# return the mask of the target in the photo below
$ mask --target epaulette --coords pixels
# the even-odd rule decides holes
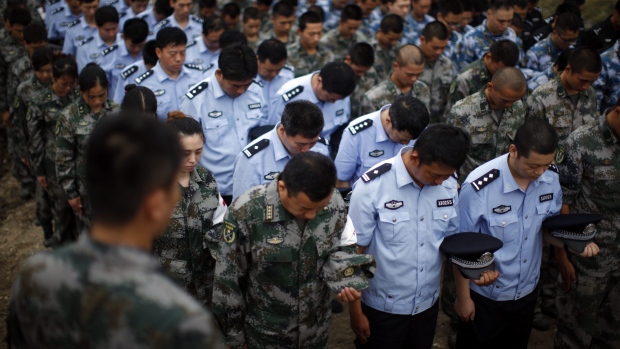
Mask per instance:
[[[548,170],[550,170],[556,173],[559,173],[559,171],[558,167],[554,164],[550,164]]]
[[[81,19],[77,18],[79,19],[74,20],[74,21],[69,23],[67,26],[67,28],[69,28],[73,27],[81,22]]]
[[[51,5],[50,6],[55,4],[61,1],[62,0],[47,0],[46,3],[47,5]]]
[[[148,17],[149,13],[148,12],[140,16],[136,16],[138,17],[136,18],[145,19]]]
[[[95,38],[91,36],[91,37],[88,38],[84,40],[79,43],[79,46],[82,46],[91,41]]]
[[[243,150],[243,152],[246,156],[247,158],[251,158],[251,157],[267,147],[268,146],[270,142],[267,138],[263,139],[264,140],[259,141]]]
[[[198,24],[203,24],[204,20],[201,18],[191,15],[190,18],[195,22],[200,23]]]
[[[252,82],[257,84],[258,85],[262,88],[265,86],[259,81],[253,80]]]
[[[186,96],[190,99],[192,99],[197,95],[208,88],[208,82],[204,81],[195,86],[189,91],[186,94]]]
[[[370,128],[373,124],[373,120],[371,119],[366,119],[364,120],[359,122],[349,127],[348,128],[352,135],[354,135],[366,129]]]
[[[296,87],[283,94],[282,97],[285,102],[287,102],[304,91],[304,87],[300,85]]]
[[[186,44],[186,48],[187,48],[191,47],[197,44],[197,41],[196,40],[192,40],[190,41]]]
[[[200,65],[188,63],[184,64],[184,65],[186,68],[196,70],[203,71],[203,67]]]
[[[112,1],[107,1],[105,4],[105,6],[112,6],[120,1],[118,0],[110,0]]]
[[[50,12],[50,15],[54,15],[62,11],[63,11],[64,7],[60,7]]]
[[[150,70],[144,73],[140,76],[135,79],[136,84],[140,84],[146,79],[154,74],[154,71],[152,70]]]
[[[318,143],[324,144],[325,146],[329,146],[329,142],[326,138],[320,137],[318,139]]]
[[[368,171],[361,176],[362,180],[366,183],[367,183],[383,174],[387,172],[391,169],[392,165],[392,164],[388,163],[384,163],[384,164],[377,167]]]
[[[205,66],[204,71],[208,71],[210,69],[214,67],[214,64],[213,63],[209,64],[206,68]]]
[[[295,68],[293,66],[286,64],[283,67],[283,69],[286,69],[293,72],[295,71]]]
[[[136,65],[132,65],[134,66],[131,66],[122,71],[120,75],[123,80],[125,80],[130,76],[137,72],[139,68]]]
[[[108,48],[107,48],[100,53],[102,54],[100,55],[105,56],[110,53],[118,49],[119,45],[117,44],[116,44],[112,46]]]
[[[170,20],[169,19],[165,19],[155,25],[154,30],[158,30],[169,24]]]
[[[119,12],[119,19],[125,16],[126,14],[127,16],[127,11],[123,11],[125,12]]]
[[[475,180],[471,182],[472,186],[477,190],[475,191],[479,191],[490,183],[499,178],[500,171],[497,169],[493,169],[488,172],[482,176]]]

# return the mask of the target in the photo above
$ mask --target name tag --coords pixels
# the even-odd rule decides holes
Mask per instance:
[[[454,206],[453,199],[445,199],[441,200],[437,200],[437,207],[441,207]]]
[[[250,110],[256,109],[260,109],[261,107],[261,103],[252,103],[254,104],[249,104],[248,106]]]
[[[339,116],[344,114],[344,109],[341,109],[336,112],[336,116]]]
[[[553,193],[550,193],[542,195],[539,198],[539,200],[541,203],[547,201],[553,200]]]

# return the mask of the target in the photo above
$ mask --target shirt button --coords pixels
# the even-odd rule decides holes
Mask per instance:
[[[388,298],[392,298],[394,297],[390,294],[389,293]]]
[[[528,262],[527,261],[527,259],[524,259],[524,263]]]
[[[420,245],[421,247],[424,246],[424,243],[421,243]]]
[[[242,142],[244,139],[244,137],[241,137]]]
[[[500,288],[500,286],[498,285],[496,285],[496,288]]]
[[[506,222],[502,222],[502,225],[506,225]]]
[[[525,218],[528,219],[528,215],[526,215]]]
[[[525,237],[525,240],[528,240],[528,237]]]
[[[443,218],[446,219],[449,217],[446,215],[444,215]]]
[[[422,268],[421,267],[420,272],[423,272],[424,270],[424,268]]]
[[[393,217],[392,222],[396,222],[397,220],[398,219],[394,218]]]
[[[423,221],[424,219],[424,217],[422,217],[421,216],[420,221]]]

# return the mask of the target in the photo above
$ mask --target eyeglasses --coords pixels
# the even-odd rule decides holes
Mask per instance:
[[[558,31],[555,31],[555,32],[560,39],[565,43],[569,45],[575,44],[578,41],[579,37],[575,38],[568,38],[568,39],[563,37]]]

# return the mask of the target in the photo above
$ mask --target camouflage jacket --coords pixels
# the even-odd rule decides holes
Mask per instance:
[[[454,76],[453,67],[453,62],[444,56],[441,56],[433,62],[426,60],[424,72],[420,75],[419,80],[425,83],[430,89],[431,96],[430,107],[430,115],[431,113],[430,123],[436,123],[444,121],[443,117],[447,103],[448,103],[450,86]]]
[[[295,68],[295,77],[303,76],[319,70],[326,64],[334,60],[334,56],[332,52],[320,44],[317,48],[317,51],[315,55],[310,56],[298,40],[295,43],[287,46],[288,57],[287,60],[288,64]]]
[[[561,81],[561,74],[545,84],[536,89],[527,99],[526,102],[528,109],[528,117],[533,117],[544,118],[555,128],[558,133],[560,140],[566,139],[572,131],[583,125],[593,121],[598,117],[596,94],[593,88],[589,87],[585,92],[579,92],[577,105],[575,106],[572,101]]]
[[[350,97],[351,103],[351,114],[350,118],[353,119],[363,114],[359,114],[360,105],[362,100],[363,95],[381,82],[381,79],[379,78],[375,69],[371,68],[370,70],[366,72],[365,76],[361,78],[358,78],[355,90],[353,92]]]
[[[9,110],[11,113],[12,121],[15,120],[16,115],[14,110],[15,106],[16,96],[17,90],[20,84],[24,82],[29,81],[35,76],[31,61],[27,54],[26,56],[20,58],[13,63],[7,76],[7,97],[9,102],[12,102],[9,106]]]
[[[510,145],[513,141],[517,128],[525,122],[526,108],[520,100],[516,102],[509,108],[502,111],[499,119],[489,104],[484,89],[456,103],[447,116],[446,123],[461,129],[469,135],[471,144],[470,150],[464,163],[459,171],[459,182],[462,183],[473,170],[485,163],[508,152]]]
[[[8,83],[8,78],[12,65],[20,58],[28,55],[28,54],[24,46],[17,43],[12,36],[9,36],[0,41],[0,112],[9,111],[9,102],[12,102],[9,98]]]
[[[216,253],[212,248],[217,246],[221,236],[221,227],[227,207],[222,203],[215,179],[211,173],[206,169],[199,167],[190,174],[190,182],[174,211],[167,229],[154,243],[154,252],[159,258],[165,271],[167,271],[193,296],[203,305],[210,306]]]
[[[346,39],[341,36],[338,26],[336,28],[329,31],[320,39],[320,43],[329,50],[331,50],[334,56],[334,60],[339,61],[344,59],[349,54],[349,50],[352,46],[358,42],[362,42],[366,41],[364,37],[358,29],[350,39]]]
[[[329,256],[339,249],[339,240],[346,223],[345,207],[341,196],[336,191],[327,206],[317,214],[313,220],[305,221],[305,229],[301,230],[298,221],[282,207],[277,188],[277,181],[255,187],[233,201],[224,224],[224,231],[216,266],[213,296],[213,311],[223,329],[227,344],[232,348],[326,348],[331,310],[331,293],[327,283],[319,278],[324,264]]]
[[[465,34],[459,45],[458,53],[460,51],[459,59],[457,63],[461,68],[468,64],[482,58],[490,49],[490,47],[496,40],[487,27],[487,20],[485,19],[481,24]],[[509,40],[517,43],[517,36],[513,29],[509,27],[504,32],[498,40]],[[523,55],[521,51],[520,56]]]
[[[450,94],[449,101],[449,106],[447,109],[448,113],[451,106],[455,105],[458,101],[479,91],[485,87],[487,83],[491,81],[492,76],[485,64],[482,58],[466,66],[454,79],[450,87],[449,94]]]
[[[375,54],[375,58],[374,67],[376,71],[379,78],[382,81],[388,78],[391,72],[393,63],[395,59],[399,49],[401,47],[400,43],[397,43],[392,47],[386,50],[380,46],[376,37],[373,37],[369,43],[373,48]]]
[[[63,109],[80,97],[80,93],[76,88],[65,97],[61,97],[54,93],[51,87],[47,87],[36,97],[29,103],[26,118],[29,142],[28,146],[31,162],[31,167],[35,176],[46,176],[49,181],[56,180],[55,160],[56,148],[56,131],[61,113]]]
[[[64,189],[67,195],[68,199],[74,199],[81,196],[86,196],[84,184],[84,166],[86,146],[89,137],[97,123],[103,118],[118,110],[119,106],[110,100],[105,101],[102,110],[98,113],[93,113],[81,96],[80,98],[62,110],[55,130],[56,138],[56,154],[55,158],[56,170],[59,185]],[[82,198],[84,206],[84,198]]]
[[[551,34],[547,38],[537,43],[527,51],[520,65],[525,68],[531,69],[537,72],[541,72],[548,68],[553,66],[561,52],[562,51],[557,50],[551,39]]]
[[[389,77],[388,78],[364,94],[361,101],[359,115],[365,115],[379,110],[382,106],[393,103],[394,99],[402,93]],[[413,86],[409,93],[419,99],[430,109],[431,92],[427,85],[418,79],[413,85]]]
[[[11,311],[8,322],[12,348],[109,348],[113,347],[134,348],[185,348],[190,349],[221,348],[221,340],[212,318],[206,310],[162,273],[157,260],[146,252],[132,247],[102,244],[94,241],[86,234],[82,234],[77,242],[51,252],[42,252],[30,258],[23,266],[13,285]]]
[[[273,31],[273,29],[269,30],[269,31],[262,33],[259,34],[259,37],[256,43],[256,47],[257,47],[264,41],[272,38],[275,39],[279,40],[278,39]],[[295,43],[298,37],[296,33],[291,29],[288,36],[287,42],[283,43],[286,45],[290,45]]]
[[[28,139],[29,141],[27,126],[27,106],[50,84],[43,85],[33,73],[33,76],[28,80],[21,83],[16,90],[15,96],[11,107],[12,115],[13,131],[17,140],[17,150],[21,158],[30,159],[30,155],[28,149]]]
[[[602,112],[608,108],[613,107],[620,96],[620,89],[617,87],[620,86],[620,41],[617,41],[614,46],[606,51],[601,55],[602,63],[603,63],[601,72],[598,80],[592,85],[596,91],[600,111]]]

